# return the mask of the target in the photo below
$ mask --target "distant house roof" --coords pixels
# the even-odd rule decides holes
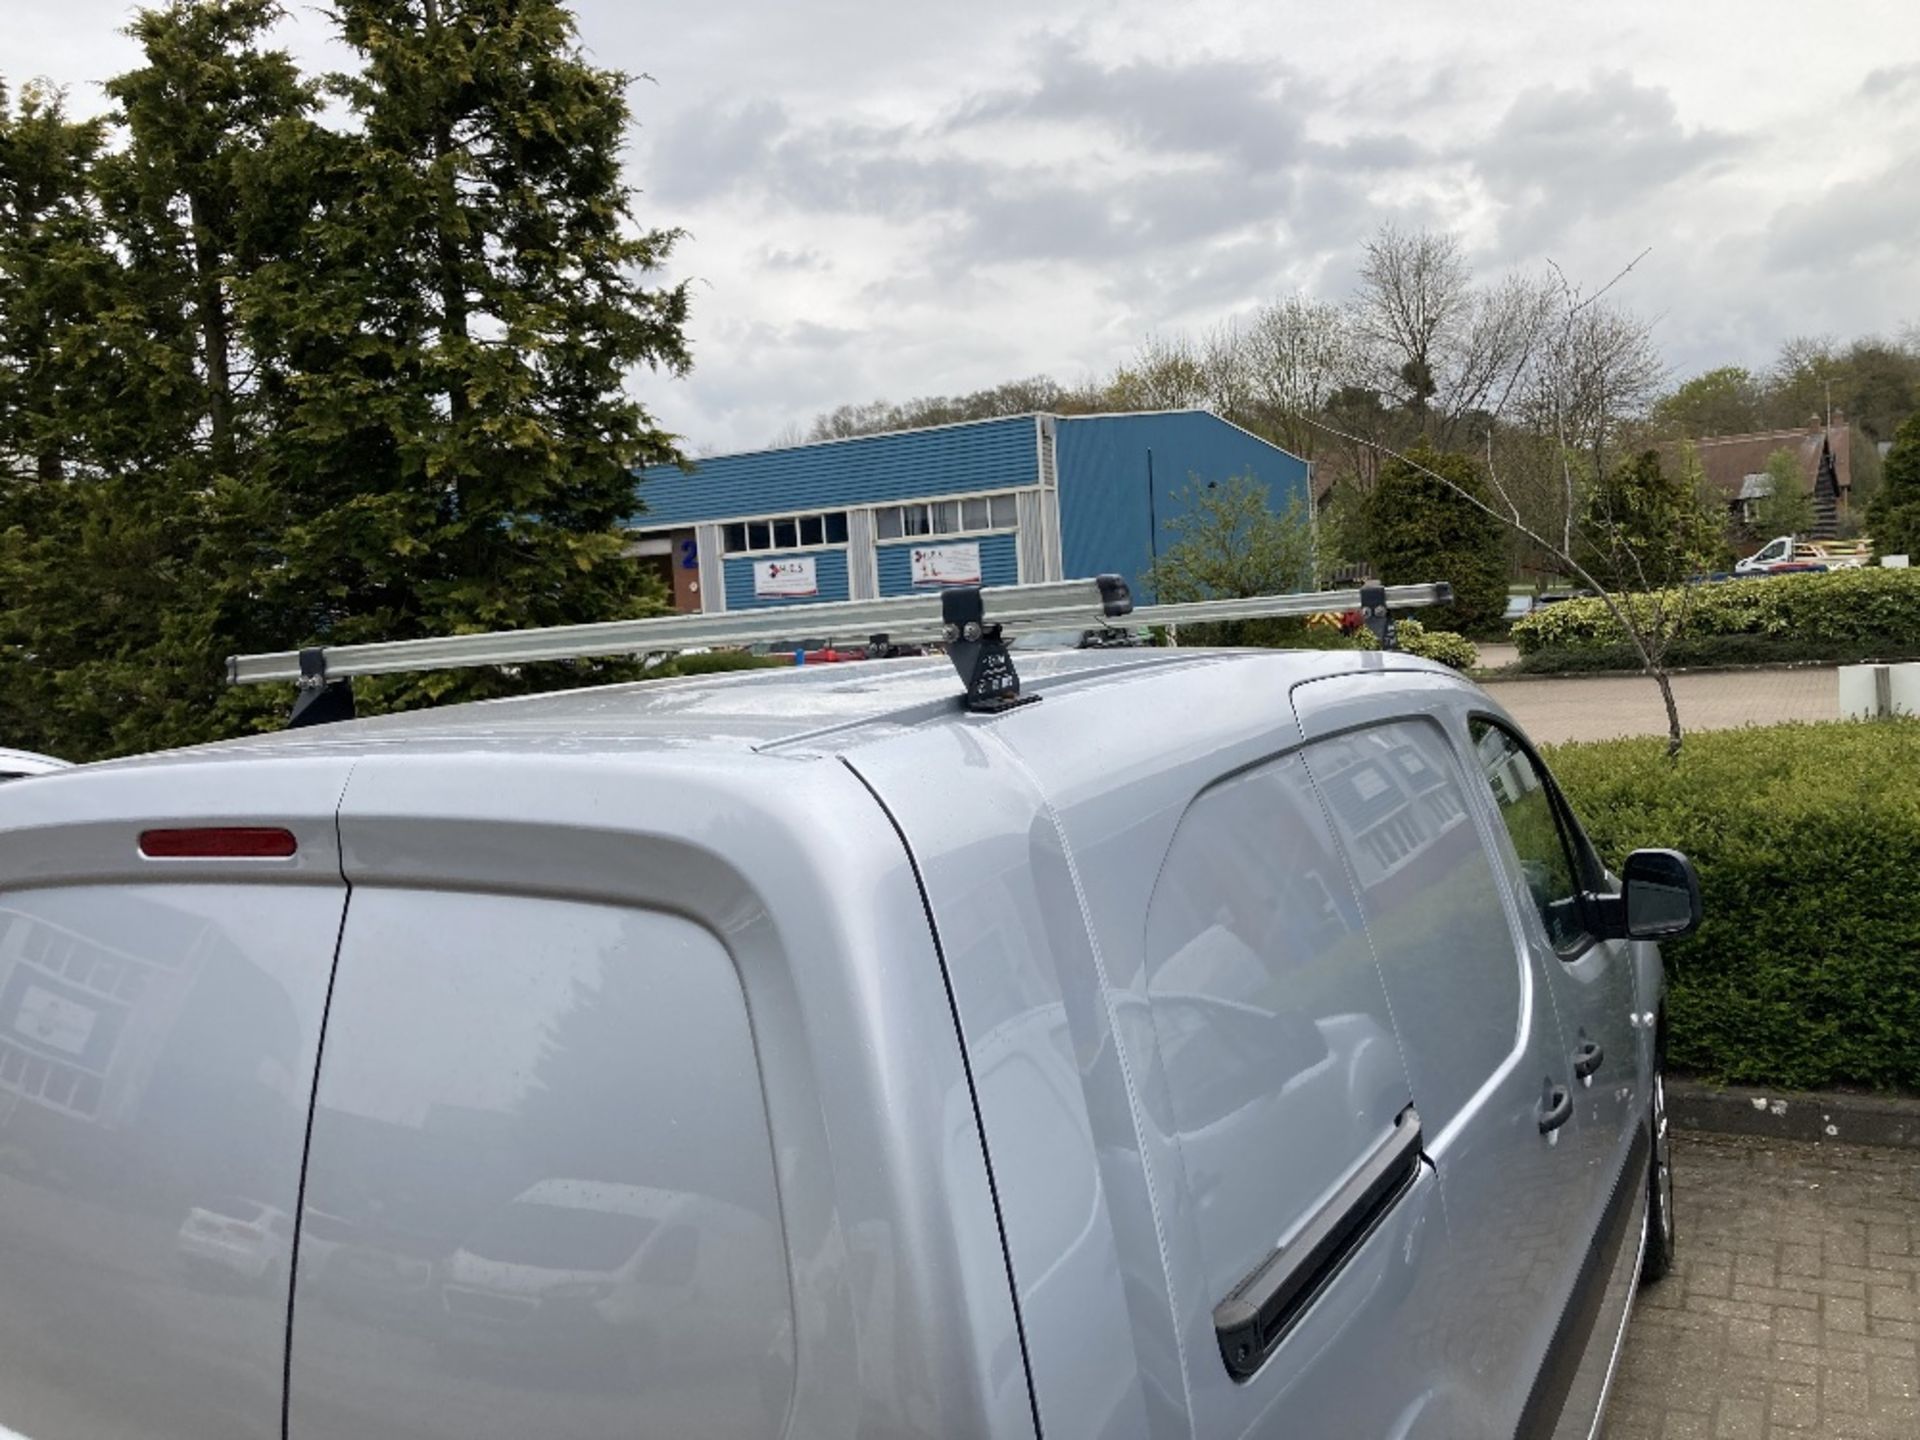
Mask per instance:
[[[1731,500],[1755,498],[1748,482],[1765,475],[1768,458],[1783,448],[1794,453],[1808,493],[1814,493],[1824,453],[1831,452],[1835,482],[1842,496],[1851,491],[1850,428],[1842,424],[1698,439],[1692,442],[1707,480]],[[1678,457],[1678,443],[1663,447],[1669,462]]]
[[[1743,477],[1737,497],[1741,501],[1771,496],[1774,488],[1773,477],[1763,472]]]

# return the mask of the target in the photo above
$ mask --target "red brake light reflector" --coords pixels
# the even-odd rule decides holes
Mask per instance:
[[[204,827],[146,830],[140,836],[140,853],[147,858],[214,859],[247,858],[286,858],[297,854],[297,842],[291,831],[276,827]]]

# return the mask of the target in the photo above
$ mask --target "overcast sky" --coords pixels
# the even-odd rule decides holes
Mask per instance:
[[[1348,293],[1362,243],[1382,220],[1457,229],[1483,273],[1556,260],[1574,279],[1598,284],[1644,247],[1652,252],[1615,295],[1648,316],[1679,375],[1722,363],[1765,364],[1788,335],[1892,332],[1920,317],[1920,15],[1913,0],[1617,0],[1604,7],[1553,0],[1373,0],[1251,5],[1242,0],[907,3],[864,0],[576,0],[582,41],[598,63],[655,77],[635,86],[631,170],[645,223],[686,228],[674,271],[694,280],[695,371],[685,381],[641,380],[647,404],[696,451],[756,446],[842,402],[964,391],[1044,371],[1069,384],[1106,372],[1151,332],[1199,330],[1295,290],[1336,299]],[[98,80],[133,63],[122,0],[6,0],[0,71],[10,83],[37,72],[69,85],[76,108],[99,108]],[[287,44],[313,65],[336,63],[319,10],[296,5]]]

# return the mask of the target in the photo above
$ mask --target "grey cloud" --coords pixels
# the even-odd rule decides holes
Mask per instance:
[[[1250,171],[1272,169],[1297,157],[1305,147],[1305,120],[1316,102],[1313,86],[1293,73],[1266,61],[1204,60],[1182,63],[1134,62],[1108,67],[1094,63],[1063,39],[1053,37],[1044,42],[1032,84],[983,96],[963,105],[951,123],[956,130],[1004,120],[1100,123],[1134,148],[1160,154],[1230,155]]]
[[[762,102],[723,108],[663,136],[655,159],[673,187],[726,186],[817,213],[947,222],[942,238],[920,262],[946,287],[973,266],[1032,261],[1131,263],[1201,245],[1237,244],[1281,230],[1322,235],[1347,228],[1346,205],[1330,224],[1298,203],[1301,191],[1329,173],[1371,173],[1421,164],[1430,153],[1412,138],[1375,129],[1336,143],[1306,140],[1306,116],[1323,97],[1315,86],[1269,64],[1234,60],[1098,65],[1062,39],[1041,44],[1030,80],[968,100],[926,127],[800,123]],[[1024,139],[1059,128],[1105,130],[1112,147],[1086,162],[1023,163],[979,155],[978,138],[1010,129],[1009,154],[1047,153]]]
[[[780,104],[758,99],[730,109],[701,107],[669,124],[654,145],[650,177],[652,192],[661,199],[684,202],[700,200],[730,190],[742,177],[763,169],[770,147],[792,124]]]
[[[1816,271],[1838,280],[1848,268],[1876,269],[1888,264],[1911,269],[1920,262],[1920,161],[1906,160],[1869,179],[1842,182],[1777,211],[1767,229],[1766,254],[1769,263],[1781,269]]]
[[[1582,88],[1535,87],[1521,93],[1489,134],[1456,148],[1454,157],[1473,168],[1502,208],[1502,249],[1511,254],[1537,252],[1576,221],[1592,216],[1609,216],[1644,203],[1659,190],[1711,173],[1743,148],[1741,139],[1723,132],[1682,126],[1670,93],[1617,72],[1596,75]]]
[[[831,269],[831,262],[817,250],[812,248],[793,249],[762,247],[759,258],[764,269],[779,272],[819,272]]]
[[[1859,87],[1860,97],[1876,100],[1890,98],[1906,92],[1920,92],[1920,62],[1877,68],[1869,73]]]

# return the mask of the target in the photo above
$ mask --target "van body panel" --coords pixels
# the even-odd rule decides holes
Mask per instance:
[[[1339,863],[1321,838],[1322,900],[1356,935],[1346,968],[1326,981],[1327,1014],[1289,1026],[1235,996],[1220,945],[1184,943],[1156,956],[1149,913],[1177,833],[1202,798],[1267,765],[1300,805],[1274,821],[1276,834],[1296,816],[1323,838],[1326,827],[1288,756],[1299,736],[1286,696],[1295,657],[1232,657],[1083,694],[1055,693],[1046,704],[865,747],[849,756],[899,819],[926,877],[977,1076],[1015,1052],[1029,1060],[1004,1087],[981,1079],[983,1115],[1014,1263],[1047,1434],[1461,1434],[1462,1399],[1421,1365],[1441,1303],[1433,1292],[1447,1239],[1438,1185],[1424,1172],[1251,1382],[1235,1383],[1221,1357],[1212,1315],[1233,1262],[1208,1255],[1206,1233],[1241,1235],[1242,1274],[1348,1176],[1345,1162],[1379,1139],[1407,1101],[1406,1074]],[[1316,1055],[1294,1069],[1300,1084],[1219,1118],[1180,1114],[1166,1052],[1192,1007],[1276,1042],[1312,1031]],[[1056,1154],[1095,1153],[1099,1186],[1067,1185],[1062,1166],[1021,1165],[1056,1133],[1049,1110],[1063,1094],[1078,1100],[1085,1138],[1052,1141]],[[1203,724],[1114,725],[1114,714],[1207,716]],[[1353,1142],[1325,1145],[1317,1130],[1345,1124]],[[1124,1328],[1108,1297],[1116,1280],[1125,1299]],[[1299,855],[1273,856],[1276,883]],[[928,776],[964,775],[960,785],[929,786]],[[1070,1075],[1052,1034],[1073,1045]],[[1362,1364],[1372,1379],[1358,1394],[1351,1379]],[[1235,857],[1200,851],[1199,868]]]
[[[116,777],[78,769],[50,782],[8,786],[0,797],[0,1332],[0,1429],[44,1440],[251,1440],[279,1433],[292,1246],[305,1126],[328,979],[345,900],[332,817],[349,765],[306,760],[290,764],[200,766],[187,762]],[[138,836],[149,827],[283,825],[298,839],[295,856],[269,860],[144,860]]]
[[[1445,942],[1445,895],[1484,891],[1490,874],[1499,893],[1506,944],[1521,983],[1518,1022],[1510,1055],[1431,1145],[1457,1234],[1458,1277],[1449,1287],[1459,1314],[1449,1369],[1472,1378],[1482,1406],[1475,1430],[1585,1433],[1597,1420],[1615,1342],[1630,1308],[1637,1270],[1619,1257],[1620,1248],[1639,1254],[1639,1228],[1622,1231],[1617,1208],[1645,1189],[1645,1173],[1625,1174],[1653,1057],[1632,1018],[1639,968],[1625,947],[1597,944],[1566,960],[1550,944],[1480,765],[1468,721],[1482,715],[1524,734],[1485,694],[1456,676],[1396,674],[1387,685],[1369,674],[1334,677],[1296,687],[1292,697],[1316,772],[1329,787],[1336,748],[1398,733],[1426,765],[1450,768],[1447,808],[1462,806],[1480,841],[1435,894],[1420,894],[1420,876],[1403,873],[1374,889],[1360,864],[1375,939],[1398,1010],[1467,1016],[1503,1002],[1488,987],[1496,972],[1475,962],[1499,944],[1493,932],[1445,960],[1457,982],[1450,997],[1428,992],[1434,947]],[[1457,1095],[1459,1081],[1432,1068],[1453,1061],[1462,1030],[1405,1025],[1403,1031],[1417,1096],[1436,1087]],[[1575,1118],[1548,1138],[1534,1124],[1544,1087],[1564,1084],[1575,1095]],[[1597,1034],[1618,1061],[1584,1084],[1571,1073],[1572,1049]],[[1404,728],[1413,716],[1447,735],[1446,758]],[[1411,926],[1396,927],[1375,909],[1403,901],[1415,913]],[[1364,854],[1365,839],[1342,832],[1351,852]],[[1618,1247],[1602,1255],[1593,1250],[1609,1235]]]
[[[340,812],[344,865],[359,900],[376,891],[396,914],[421,894],[526,897],[530,909],[576,906],[657,930],[669,918],[703,934],[727,958],[749,1028],[765,1116],[759,1135],[735,1118],[701,1138],[707,1146],[770,1146],[791,1308],[792,1393],[782,1422],[788,1435],[1031,1433],[1033,1414],[1020,1341],[968,1078],[919,888],[900,838],[864,786],[838,761],[785,761],[697,752],[674,756],[521,755],[369,755],[359,763]],[[302,1306],[295,1307],[294,1400],[302,1399]],[[348,1429],[301,1428],[297,1404],[293,1440],[356,1433]],[[582,1412],[571,1433],[594,1434],[608,1412]],[[462,931],[483,954],[491,926],[467,921]],[[577,1154],[571,1179],[631,1182],[631,1176],[584,1174]],[[542,1380],[528,1375],[517,1403],[534,1405]],[[357,955],[361,934],[349,912],[347,960]],[[378,953],[383,931],[375,910],[366,953]],[[351,1005],[354,968],[344,966],[340,1003]],[[689,938],[711,978],[713,954]]]
[[[994,732],[1039,781],[1063,835],[1140,1109],[1140,1137],[1157,1211],[1193,1429],[1200,1434],[1332,1436],[1395,1430],[1411,1436],[1457,1434],[1457,1404],[1419,1357],[1432,1340],[1448,1237],[1437,1185],[1415,1183],[1249,1381],[1235,1382],[1222,1359],[1213,1319],[1230,1253],[1245,1254],[1252,1244],[1233,1216],[1251,1226],[1263,1204],[1270,1210],[1267,1246],[1281,1247],[1389,1129],[1409,1098],[1405,1071],[1372,958],[1361,936],[1307,984],[1286,926],[1353,929],[1354,901],[1322,818],[1298,770],[1299,729],[1288,701],[1298,656],[1234,655],[1229,662],[1112,684],[1107,693],[1011,713]],[[1241,1155],[1201,1117],[1176,1055],[1181,1009],[1197,985],[1212,989],[1206,1000],[1272,1011],[1262,1028],[1287,1020],[1264,1054],[1276,1073],[1288,1067],[1286,1035],[1311,1026],[1332,1065],[1298,1070],[1295,1087],[1233,1112],[1249,1153]],[[1186,888],[1205,872],[1208,845],[1221,864],[1272,864],[1272,901],[1219,894],[1220,924],[1176,948],[1155,912],[1164,878]],[[1190,821],[1216,828],[1176,878],[1168,856]],[[1251,935],[1258,974],[1247,989],[1229,970],[1228,950],[1245,949]],[[1258,801],[1212,816],[1208,808],[1252,785]],[[1363,1394],[1352,1383],[1358,1366],[1370,1375]],[[1223,1053],[1218,1080],[1236,1084]]]
[[[1140,1437],[1180,1433],[1186,1422],[1185,1388],[1135,1110],[1062,842],[1036,786],[985,727],[950,725],[868,746],[848,758],[888,807],[919,861],[975,1078],[1029,1351],[1042,1430],[1050,1437]],[[961,783],[927,785],[928,776],[953,776]]]
[[[1560,1425],[1576,1429],[1603,1391],[1611,1369],[1612,1343],[1630,1308],[1639,1270],[1624,1257],[1638,1254],[1640,1229],[1622,1229],[1621,1207],[1645,1200],[1650,1155],[1644,1142],[1651,1102],[1653,1003],[1643,1009],[1644,951],[1658,949],[1622,940],[1593,939],[1565,952],[1556,950],[1528,896],[1526,877],[1490,787],[1482,785],[1476,795],[1489,819],[1493,852],[1510,878],[1524,937],[1554,993],[1568,1053],[1597,1047],[1598,1069],[1571,1080],[1582,1174],[1576,1198],[1564,1203],[1580,1212],[1575,1231],[1584,1238],[1575,1288],[1551,1342],[1557,1352],[1537,1383],[1543,1395],[1566,1394]],[[1475,703],[1469,718],[1501,722],[1540,771],[1547,770],[1518,726],[1490,707]],[[1596,873],[1597,884],[1612,887],[1611,877]],[[1545,1401],[1536,1395],[1532,1409],[1539,1413]]]

